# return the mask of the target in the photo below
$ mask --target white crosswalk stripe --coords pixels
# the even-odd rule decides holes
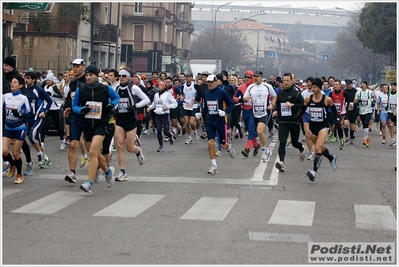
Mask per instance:
[[[23,213],[44,214],[52,214],[59,211],[76,202],[85,197],[81,192],[77,192],[59,191],[31,203],[13,211],[13,213]]]
[[[115,203],[100,211],[94,214],[93,216],[98,216],[119,217],[135,217],[137,216],[154,205],[166,195],[136,194],[130,194]]]
[[[354,207],[355,216],[356,224],[356,228],[363,229],[380,229],[391,230],[396,231],[396,225],[397,225],[395,217],[390,206],[378,205],[359,205],[355,204]]]
[[[238,198],[222,198],[202,197],[198,202],[182,216],[181,219],[186,220],[196,220],[217,221],[223,221],[230,211],[236,202],[237,202]]]
[[[313,222],[314,213],[315,207],[315,202],[307,201],[279,200],[271,217],[268,223],[271,224],[294,225],[305,226],[311,226]]]

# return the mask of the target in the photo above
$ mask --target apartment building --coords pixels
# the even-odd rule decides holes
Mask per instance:
[[[38,10],[34,3],[3,3],[3,33],[12,39],[14,48],[12,54],[17,59],[17,68],[21,71],[32,67],[36,72],[50,69],[55,73],[63,72],[71,68],[70,62],[75,58],[83,58],[89,63],[96,64],[98,68],[103,70],[127,66],[134,71],[148,73],[154,69],[168,71],[172,73],[180,73],[182,64],[191,57],[190,44],[190,36],[195,28],[191,23],[191,10],[194,4],[188,3],[111,2],[83,3],[58,3],[47,3],[46,9]]]

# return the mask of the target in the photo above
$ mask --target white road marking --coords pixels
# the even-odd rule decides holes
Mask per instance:
[[[192,208],[191,208],[179,219],[188,220],[196,220],[217,221],[223,221],[230,211],[236,202],[237,202],[238,198],[221,198],[203,197],[197,201]]]
[[[363,229],[383,229],[396,231],[396,225],[397,225],[395,217],[390,206],[380,205],[363,205],[355,204],[354,207],[356,226],[356,228]]]
[[[135,217],[149,208],[155,204],[166,195],[146,194],[130,194],[104,209],[92,215],[95,216],[118,217]]]
[[[61,210],[85,197],[81,192],[58,191],[58,192],[52,194],[42,198],[29,204],[15,210],[11,213],[21,213],[44,214],[52,214]]]
[[[309,201],[301,201],[283,200],[279,200],[270,219],[268,223],[271,224],[294,225],[303,226],[310,226],[312,225],[315,207],[315,202]]]
[[[18,192],[23,190],[21,189],[9,189],[3,188],[3,193],[2,191],[3,198]]]

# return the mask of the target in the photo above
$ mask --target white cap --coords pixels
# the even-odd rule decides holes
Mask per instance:
[[[74,60],[71,64],[84,65],[85,66],[86,65],[84,60],[80,58],[78,58]]]
[[[216,81],[216,76],[212,74],[213,75],[209,75],[206,80],[207,81],[212,81],[210,82]]]
[[[346,82],[345,81],[341,81],[341,85],[346,85]]]

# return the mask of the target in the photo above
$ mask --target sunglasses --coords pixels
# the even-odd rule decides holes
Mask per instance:
[[[253,77],[249,76],[245,76],[246,79],[251,79]]]
[[[120,77],[124,78],[128,76],[126,75],[119,75],[119,77]]]

